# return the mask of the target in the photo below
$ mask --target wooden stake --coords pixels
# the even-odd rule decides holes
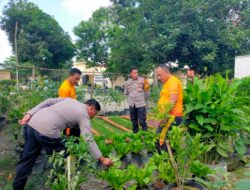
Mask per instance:
[[[71,190],[71,172],[70,170],[71,166],[70,168],[71,163],[70,162],[71,158],[70,154],[67,158],[67,167],[68,181],[68,190]]]
[[[16,64],[18,67],[19,62],[18,64],[18,59],[17,44],[17,30],[18,24],[16,21],[15,29],[15,33],[14,37],[15,41],[15,52],[16,60]],[[17,91],[19,88],[18,89],[19,86],[19,75],[18,68],[17,66],[16,69],[16,81]]]
[[[172,150],[170,145],[169,140],[166,140],[166,144],[167,146],[170,159],[170,161],[173,167],[175,174],[176,181],[177,187],[179,190],[183,190],[181,183],[181,179],[180,179],[178,170],[178,166],[173,156]]]

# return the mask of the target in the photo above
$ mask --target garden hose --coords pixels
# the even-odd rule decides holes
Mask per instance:
[[[164,143],[166,134],[171,125],[175,118],[175,116],[170,116],[170,117],[167,122],[165,126],[163,127],[161,132],[160,135],[160,140],[159,141],[161,147]]]

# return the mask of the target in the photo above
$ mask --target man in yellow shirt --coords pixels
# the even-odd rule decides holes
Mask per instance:
[[[161,149],[166,149],[164,141],[165,140],[165,136],[167,131],[173,124],[178,125],[182,122],[183,108],[183,93],[181,81],[176,77],[172,75],[169,69],[165,64],[162,64],[157,67],[156,71],[158,80],[162,82],[163,86],[161,91],[160,93],[160,97],[158,102],[158,106],[161,111],[164,111],[164,108],[168,108],[170,109],[169,113],[170,117],[165,119],[161,121],[157,132],[161,134],[159,144]]]
[[[81,73],[82,74],[80,70],[76,68],[72,68],[69,73],[69,75],[68,77],[61,85],[58,92],[59,94],[59,98],[69,98],[76,99],[76,91],[75,86],[79,84],[78,83],[81,77]],[[73,136],[80,137],[80,130],[79,126],[75,126],[74,128],[66,128],[64,132],[64,134],[66,134],[68,136],[72,135]]]
[[[62,83],[59,89],[59,96],[60,98],[64,98],[68,97],[71,98],[76,99],[76,94],[75,85],[77,85],[80,79],[81,75],[82,74],[80,70],[76,68],[72,68],[69,73],[69,75],[67,79]]]

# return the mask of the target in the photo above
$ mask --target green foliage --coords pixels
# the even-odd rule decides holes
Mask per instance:
[[[238,105],[236,106],[250,106],[250,77],[247,77],[240,79],[241,83],[240,83],[236,90],[235,96],[239,98]]]
[[[21,0],[16,1],[11,1],[4,7],[3,14],[1,18],[0,26],[7,34],[11,45],[13,50],[15,46],[14,37],[16,25],[17,23],[17,37],[18,57],[20,63],[31,62],[33,65],[41,67],[58,68],[62,67],[64,65],[70,66],[70,60],[74,55],[74,47],[68,34],[64,32],[55,19],[51,16],[45,13],[40,9],[33,3],[27,1]]]
[[[176,167],[174,164],[172,160],[171,162],[171,154],[170,156],[170,160],[173,167],[178,173],[178,180],[175,174],[175,182],[180,181],[183,186],[185,180],[191,177],[191,172],[194,172],[197,176],[201,177],[205,177],[208,174],[212,173],[212,170],[208,168],[209,167],[203,164],[198,161],[201,155],[203,155],[208,150],[208,146],[201,142],[201,134],[197,133],[193,138],[188,132],[184,132],[180,129],[182,128],[176,127],[174,126],[170,132],[168,134],[171,149],[174,149],[173,158],[176,163]]]
[[[112,9],[106,8],[100,8],[100,9],[93,13],[92,18],[91,18],[87,21],[82,21],[79,25],[74,28],[74,34],[79,37],[78,38],[76,42],[77,52],[78,59],[79,58],[84,58],[91,66],[96,65],[102,63],[107,63],[108,53],[108,49],[109,47],[107,45],[108,37],[107,33],[109,29],[110,20],[112,19],[111,14]]]
[[[244,190],[249,188],[250,184],[250,180],[248,179],[243,179],[241,180],[237,182],[236,181],[235,187],[236,185],[236,189],[240,190]]]
[[[106,106],[109,104],[113,103],[113,102],[117,104],[115,105],[119,105],[125,100],[125,96],[122,93],[117,90],[113,89],[98,89],[96,90],[95,91],[94,98],[100,102],[104,105],[104,112],[106,112]]]
[[[137,187],[142,188],[149,184],[153,179],[152,175],[153,171],[157,168],[153,162],[148,162],[144,167],[140,168],[134,165],[129,165],[128,168],[124,169],[119,169],[119,165],[115,165],[110,168],[106,171],[101,171],[99,175],[102,179],[106,180],[111,186],[113,188],[116,190],[120,190],[123,189],[125,183],[131,180],[135,180],[137,184],[133,186],[134,189],[136,185]]]
[[[76,27],[74,32],[79,39],[77,41],[78,51],[78,55],[88,61],[90,65],[105,62],[108,67],[107,72],[116,72],[126,75],[129,71],[131,65],[137,66],[142,74],[150,73],[155,64],[178,60],[179,68],[183,68],[186,64],[197,73],[204,75],[209,75],[215,73],[220,73],[225,74],[227,70],[233,71],[234,61],[235,56],[249,53],[250,49],[248,38],[250,33],[249,20],[250,17],[248,0],[240,0],[230,1],[226,0],[218,1],[195,1],[183,0],[179,1],[171,0],[128,0],[124,1],[116,0],[112,0],[113,4],[110,7],[97,10],[89,20],[81,23]]]
[[[108,146],[105,142],[106,137],[104,136],[95,136],[95,140],[97,144],[103,155],[103,156],[108,157],[108,156],[112,151],[113,147],[110,143]]]
[[[154,170],[156,170],[157,167],[152,162],[148,162],[144,167],[140,168],[134,165],[129,165],[128,168],[128,172],[132,174],[132,179],[133,179],[137,182],[137,186],[140,188],[146,187],[153,179],[152,175]]]
[[[235,101],[238,99],[235,95],[236,90],[240,83],[240,81],[230,82],[227,78],[225,79],[219,75],[214,76],[211,76],[203,80],[194,79],[193,83],[188,83],[184,96],[185,118],[189,133],[193,135],[197,133],[202,133],[202,141],[210,145],[209,152],[205,156],[205,162],[210,162],[213,160],[218,160],[220,156],[223,157],[228,157],[229,153],[233,153],[232,144],[229,139],[231,138],[236,141],[236,151],[242,156],[244,153],[243,148],[238,146],[242,145],[242,141],[237,140],[239,132],[249,132],[249,128],[247,125],[247,120],[244,112],[239,107],[235,107]]]
[[[245,117],[248,118],[250,117],[250,77],[246,77],[241,79],[240,78],[240,83],[236,90],[235,96],[237,97],[235,102],[234,107],[239,109],[246,113]],[[250,120],[248,120],[246,125],[250,126]],[[248,132],[248,137],[247,137],[250,141],[250,136]]]
[[[214,171],[210,169],[210,167],[202,163],[198,160],[196,160],[190,164],[190,172],[194,174],[195,176],[199,177],[203,177],[207,175],[208,174],[214,173],[212,172]]]
[[[114,190],[122,190],[124,186],[125,183],[133,179],[132,177],[133,177],[131,173],[127,170],[123,170],[117,169],[117,168],[113,166],[114,167],[109,168],[108,171],[103,171],[100,173],[100,177],[108,182]]]
[[[0,88],[3,88],[0,92],[0,102],[4,102],[0,105],[0,112],[1,112],[7,116],[7,119],[10,126],[13,130],[13,134],[15,139],[16,139],[21,135],[20,130],[20,125],[18,124],[18,120],[19,120],[23,117],[25,113],[47,98],[58,97],[58,92],[57,90],[60,84],[56,82],[40,79],[41,80],[34,81],[30,84],[26,85],[24,89],[17,89],[14,82],[12,81],[5,84],[1,84]]]
[[[68,154],[67,155],[70,156],[70,167],[71,179],[69,182],[67,177],[68,173],[67,167],[66,151],[62,151],[58,153],[54,152],[52,156],[49,157],[49,161],[53,166],[53,168],[51,169],[49,178],[47,182],[47,184],[52,190],[67,189],[70,187],[70,189],[75,189],[79,188],[79,184],[84,180],[84,171],[90,171],[95,173],[96,172],[96,168],[95,163],[88,150],[88,147],[85,141],[81,138],[70,137],[70,138],[65,139]],[[83,168],[82,168],[80,164],[83,160],[85,164]],[[75,143],[76,140],[78,140],[78,143]]]
[[[154,85],[150,87],[150,95],[149,100],[153,102],[153,103],[157,103],[159,99],[160,93],[162,87],[159,85]]]
[[[174,171],[169,159],[169,156],[167,152],[162,152],[161,154],[155,153],[151,159],[150,157],[150,162],[152,162],[157,166],[158,176],[157,174],[157,179],[163,180],[166,183],[170,183],[175,182],[175,180]]]

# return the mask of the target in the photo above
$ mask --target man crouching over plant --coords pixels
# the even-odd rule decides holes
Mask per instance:
[[[61,133],[66,127],[70,127],[74,126],[79,125],[80,129],[81,135],[88,144],[90,152],[95,159],[99,159],[105,166],[109,166],[113,164],[112,160],[108,158],[103,157],[97,145],[92,136],[91,129],[90,118],[93,118],[101,109],[100,104],[96,100],[92,99],[83,104],[76,100],[68,98],[55,98],[53,99],[48,99],[38,105],[34,108],[27,112],[27,114],[18,122],[22,125],[25,125],[24,133],[25,139],[24,149],[17,167],[16,171],[16,175],[14,180],[13,185],[14,190],[23,190],[28,177],[32,170],[32,168],[42,148],[44,148],[47,154],[51,155],[53,151],[60,152],[61,150],[65,150],[65,146],[61,138]]]
[[[163,85],[162,89],[160,93],[160,97],[158,103],[158,108],[160,112],[166,112],[168,116],[161,120],[157,132],[160,133],[160,139],[158,144],[157,142],[157,146],[158,150],[163,149],[163,150],[167,150],[165,143],[164,144],[166,134],[169,128],[173,125],[180,125],[182,121],[183,107],[183,94],[182,85],[179,79],[171,74],[171,73],[168,66],[164,64],[162,64],[157,67],[156,71],[158,80],[163,84]]]

